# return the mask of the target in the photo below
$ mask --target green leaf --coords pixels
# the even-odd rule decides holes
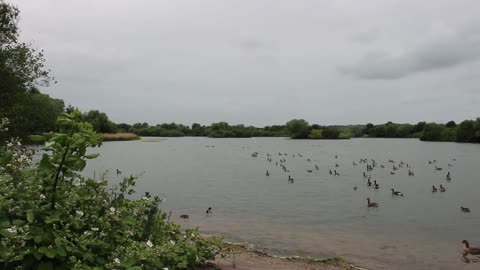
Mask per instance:
[[[45,254],[47,257],[52,259],[55,258],[55,257],[57,253],[55,249],[51,248],[49,248]]]
[[[40,135],[30,135],[29,138],[32,142],[41,143],[45,141],[45,137]]]
[[[85,155],[85,158],[88,159],[92,159],[96,158],[101,154],[97,153],[95,154]]]
[[[34,241],[34,242],[38,244],[39,242],[40,244],[42,240],[42,236],[40,235],[36,235],[36,237],[35,235],[33,239]]]
[[[30,224],[31,223],[34,221],[34,215],[33,210],[27,210],[26,214],[27,220]]]

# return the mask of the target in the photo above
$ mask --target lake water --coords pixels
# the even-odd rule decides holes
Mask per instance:
[[[105,169],[113,182],[128,174],[142,174],[137,186],[140,196],[146,191],[167,197],[161,206],[166,212],[172,211],[174,220],[185,226],[193,227],[198,226],[203,232],[223,235],[226,239],[249,242],[279,255],[304,255],[318,257],[340,256],[360,266],[372,269],[480,269],[478,258],[466,264],[461,257],[461,240],[466,239],[476,246],[480,246],[480,180],[478,171],[480,164],[480,145],[437,142],[424,142],[410,139],[296,140],[277,138],[218,139],[185,137],[152,142],[133,141],[129,142],[107,142],[97,150],[102,156],[88,163],[86,172],[88,176],[98,175]],[[381,185],[378,190],[368,187],[362,173],[366,171],[366,164],[359,163],[360,158],[374,159],[378,165],[368,174]],[[431,193],[432,185],[439,187],[442,183],[447,192]],[[380,204],[378,208],[367,208],[367,197]],[[290,172],[285,172],[275,163],[286,158],[285,166]],[[392,196],[390,187],[405,193],[404,197]],[[406,164],[392,175],[392,165],[398,166],[401,160]],[[471,207],[472,213],[461,213],[460,206]],[[179,220],[180,214],[190,214],[190,220]],[[205,216],[205,210],[210,206],[214,209],[211,215]],[[329,175],[329,169],[339,171],[339,176]],[[449,170],[452,180],[448,183],[445,178]],[[408,176],[408,169],[413,170],[416,176]],[[267,162],[267,153],[271,154],[272,162]],[[288,175],[294,178],[294,183],[289,183]],[[437,164],[428,164],[429,160],[437,160]],[[122,175],[116,175],[116,169],[122,170]],[[435,170],[434,166],[442,167],[443,171]],[[253,152],[258,152],[258,157],[251,157]],[[267,169],[271,176],[265,175]]]

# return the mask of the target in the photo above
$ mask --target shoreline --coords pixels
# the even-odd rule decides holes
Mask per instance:
[[[235,269],[242,270],[300,270],[306,269],[315,270],[369,270],[369,269],[357,266],[339,257],[327,258],[322,259],[306,256],[281,256],[270,254],[261,248],[249,243],[240,243],[224,241],[224,247],[226,250],[224,256],[213,261],[211,266],[204,268],[200,268],[203,270],[212,270],[216,269],[225,270],[231,270]]]

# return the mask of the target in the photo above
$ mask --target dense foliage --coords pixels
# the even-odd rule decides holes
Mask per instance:
[[[110,188],[106,179],[95,180],[81,177],[79,173],[86,165],[86,160],[97,157],[86,152],[88,147],[94,147],[100,144],[99,136],[94,132],[91,124],[78,121],[82,118],[79,112],[75,111],[59,118],[59,132],[47,134],[48,138],[41,161],[36,165],[31,164],[31,151],[21,145],[19,139],[13,139],[0,146],[0,231],[0,269],[190,269],[214,258],[219,251],[220,242],[213,238],[199,237],[198,230],[187,230],[183,232],[179,226],[168,221],[166,216],[159,208],[162,198],[147,195],[136,200],[132,198],[136,177],[127,177],[118,185]],[[4,131],[5,119],[0,129]]]
[[[44,60],[43,53],[35,51],[29,44],[23,43],[18,40],[19,30],[17,26],[19,13],[18,9],[13,6],[0,0],[0,118],[9,118],[13,124],[9,126],[8,134],[1,135],[0,140],[5,141],[7,135],[18,137],[23,137],[27,134],[48,131],[54,129],[56,119],[63,110],[64,105],[62,100],[50,98],[48,95],[41,94],[38,90],[38,86],[47,86],[53,80],[49,75],[49,71],[44,68]]]

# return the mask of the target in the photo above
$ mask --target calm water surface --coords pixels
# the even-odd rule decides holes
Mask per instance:
[[[466,263],[461,260],[461,239],[467,239],[480,246],[480,181],[478,171],[480,167],[480,145],[451,143],[423,142],[412,139],[358,139],[333,141],[323,140],[293,140],[282,138],[219,139],[200,138],[172,138],[157,142],[106,142],[96,151],[102,155],[89,163],[86,172],[90,177],[108,169],[110,180],[115,181],[128,174],[142,174],[138,184],[139,196],[146,192],[167,196],[162,206],[165,211],[173,211],[174,219],[181,214],[190,214],[190,220],[175,220],[186,226],[198,226],[204,232],[221,234],[228,239],[251,242],[274,253],[289,255],[306,255],[318,257],[341,256],[361,266],[373,269],[480,269],[479,260]],[[370,174],[380,185],[379,191],[368,187],[362,173],[367,170],[365,164],[352,165],[361,158],[374,159],[386,168],[376,167]],[[401,161],[408,163],[416,176],[408,176],[406,165],[391,175],[392,165],[388,160],[394,160],[396,165]],[[431,193],[431,185],[445,185],[446,192]],[[366,197],[380,204],[379,209],[367,208]],[[274,163],[284,158],[289,173],[285,172]],[[390,188],[405,192],[405,197],[393,197]],[[438,172],[427,160],[435,160],[443,170]],[[472,213],[461,213],[460,206],[471,207]],[[204,213],[209,206],[213,207],[213,214],[207,217]],[[444,179],[449,170],[453,179],[449,183]],[[329,169],[338,171],[340,176],[329,175]],[[296,180],[292,185],[288,181],[288,174]],[[267,152],[272,156],[272,162],[267,162]],[[122,175],[116,176],[116,168],[122,170]],[[259,152],[258,157],[251,157],[252,152]],[[271,176],[264,175],[267,169]],[[279,152],[289,154],[279,156]]]

